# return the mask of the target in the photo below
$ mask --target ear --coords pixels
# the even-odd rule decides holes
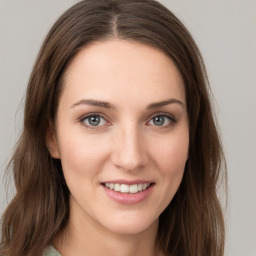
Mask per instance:
[[[52,123],[50,123],[46,133],[46,145],[51,156],[56,159],[60,159],[60,154],[58,146],[56,132]]]

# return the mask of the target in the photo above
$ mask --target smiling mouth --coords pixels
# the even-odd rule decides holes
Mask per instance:
[[[154,183],[143,183],[128,185],[128,184],[110,183],[102,183],[102,185],[109,189],[113,190],[117,192],[124,193],[128,194],[128,193],[133,194],[140,193],[138,192],[144,191],[150,187]]]

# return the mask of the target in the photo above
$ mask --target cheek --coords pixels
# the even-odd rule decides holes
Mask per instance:
[[[172,169],[173,171],[178,170],[184,168],[188,155],[189,140],[187,132],[181,136],[174,136],[161,141],[160,145],[161,146],[155,149],[154,155],[156,156],[156,160],[161,167],[162,170],[167,172],[168,174]]]
[[[183,176],[186,163],[188,156],[189,139],[187,133],[183,133],[182,136],[176,136],[166,140],[162,141],[161,146],[154,152],[155,158],[155,162],[161,175],[163,187],[164,190],[168,190],[170,195],[173,196],[178,188],[181,182]]]
[[[154,147],[154,150],[151,151],[151,155],[154,160],[154,167],[158,172],[156,183],[160,186],[155,186],[158,192],[155,198],[156,203],[158,206],[158,214],[160,215],[169,204],[172,200],[178,189],[182,180],[187,159],[188,153],[188,147],[189,143],[188,132],[186,132],[179,134],[173,134],[166,136],[166,138],[161,140],[159,139],[158,147]]]
[[[104,144],[104,140],[95,140],[94,136],[77,136],[73,135],[66,138],[62,137],[61,142],[59,146],[62,165],[63,170],[64,174],[67,178],[77,178],[78,180],[84,177],[89,182],[88,176],[96,174],[100,169],[99,167],[105,159],[107,155],[107,143]],[[102,143],[96,143],[96,141],[100,141]]]

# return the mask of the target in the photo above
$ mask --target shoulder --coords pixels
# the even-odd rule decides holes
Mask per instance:
[[[61,255],[53,246],[49,246],[49,248],[48,246],[44,252],[43,256],[61,256]]]

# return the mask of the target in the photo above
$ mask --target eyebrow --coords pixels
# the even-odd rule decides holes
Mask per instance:
[[[95,100],[93,99],[83,99],[75,103],[70,107],[72,108],[80,105],[84,105],[95,106],[100,107],[108,109],[115,109],[114,105],[108,102]],[[184,103],[181,101],[177,99],[171,99],[163,101],[152,103],[147,106],[147,109],[150,109],[162,107],[167,105],[175,103],[180,105],[183,107],[184,107]]]
[[[109,103],[104,101],[100,101],[92,99],[83,99],[75,103],[71,106],[71,108],[81,105],[87,105],[100,107],[108,109],[114,109],[114,106],[113,105]]]
[[[162,101],[160,102],[152,103],[149,105],[148,105],[147,109],[150,109],[162,107],[170,104],[176,103],[182,106],[183,108],[185,104],[181,101],[177,99],[170,99],[168,100]]]

